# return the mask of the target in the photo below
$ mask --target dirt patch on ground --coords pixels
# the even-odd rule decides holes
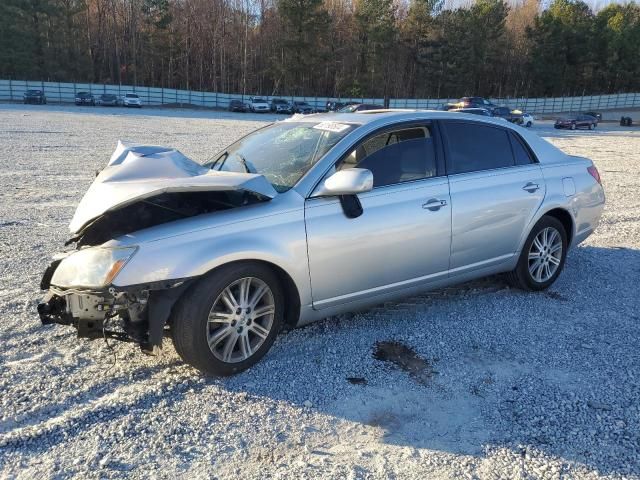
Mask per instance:
[[[430,381],[437,372],[433,369],[433,362],[426,359],[417,354],[412,348],[396,341],[382,341],[376,343],[373,355],[375,359],[391,363],[402,370],[406,371],[414,379],[419,383],[426,384]]]

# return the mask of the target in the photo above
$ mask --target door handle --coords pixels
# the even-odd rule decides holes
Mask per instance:
[[[423,209],[427,209],[431,211],[436,211],[443,207],[447,205],[447,200],[431,199],[430,200],[423,204],[422,207]]]
[[[523,190],[530,192],[528,193],[533,193],[539,189],[540,188],[538,184],[537,183],[529,182],[523,187]]]

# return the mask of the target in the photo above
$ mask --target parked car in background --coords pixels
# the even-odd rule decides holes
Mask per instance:
[[[508,121],[503,118],[494,116],[491,110],[485,108],[475,107],[470,108],[455,108],[447,111],[459,113],[464,113],[489,117],[506,122]]]
[[[534,123],[534,116],[526,112],[522,114],[522,124],[526,127],[532,127]]]
[[[522,125],[523,123],[523,118],[522,112],[515,110],[511,110],[510,108],[502,106],[503,107],[495,107],[491,110],[494,117],[498,117],[503,118],[508,121],[515,124]]]
[[[443,110],[448,110],[464,108],[485,108],[491,111],[496,105],[482,97],[461,97],[457,102],[449,103],[443,105]]]
[[[88,105],[95,106],[96,102],[94,97],[91,93],[82,91],[81,92],[77,92],[75,95],[75,104],[79,106],[82,105]]]
[[[367,104],[361,103],[359,104],[352,104],[344,107],[337,112],[342,113],[352,113],[365,111],[370,110],[380,110],[385,108],[381,105],[371,104]]]
[[[306,102],[304,101],[294,101],[292,105],[293,113],[304,114],[308,114],[315,113],[315,111],[313,107]]]
[[[123,106],[128,107],[132,107],[141,108],[142,106],[142,102],[140,98],[137,94],[133,93],[128,93],[123,96],[122,102]]]
[[[338,111],[343,108],[347,106],[356,104],[356,102],[344,102],[332,101],[328,101],[326,104],[326,111],[329,112]]]
[[[490,110],[489,110],[485,108],[457,108],[453,109],[450,109],[451,112],[466,113],[476,115],[491,117],[493,116]]]
[[[23,104],[46,104],[46,96],[42,90],[32,89],[28,89],[23,95]]]
[[[101,106],[118,106],[120,102],[116,94],[102,94],[97,98],[96,103]]]
[[[551,287],[561,273],[569,250],[589,237],[597,227],[606,200],[597,169],[591,160],[566,154],[533,132],[491,118],[430,111],[390,112],[297,116],[263,127],[225,148],[204,164],[191,160],[173,148],[119,144],[106,167],[100,172],[80,202],[69,227],[76,249],[55,256],[39,286],[48,292],[37,308],[42,324],[56,323],[74,327],[80,337],[131,340],[149,352],[158,351],[167,326],[178,354],[187,363],[209,374],[230,375],[250,368],[265,355],[284,326],[300,326],[327,317],[489,275],[505,273],[512,286],[535,292]],[[592,273],[586,270],[572,277],[572,283]]]
[[[249,108],[251,112],[258,113],[266,113],[270,111],[270,107],[268,101],[260,97],[249,97]]]
[[[293,108],[291,104],[287,100],[281,99],[272,99],[271,101],[270,108],[271,112],[275,113],[292,114],[293,112]]]
[[[465,108],[472,107],[478,107],[492,109],[496,107],[496,105],[490,101],[482,97],[462,97],[459,101]]]
[[[554,125],[555,129],[569,129],[574,130],[578,128],[586,128],[592,130],[597,126],[598,122],[596,118],[592,116],[588,115],[580,114],[573,114],[564,116],[557,119]]]
[[[246,112],[249,110],[249,106],[245,103],[240,100],[236,99],[233,99],[229,101],[228,110],[231,112]]]
[[[598,112],[585,112],[584,115],[592,116],[593,117],[597,119],[598,123],[601,121],[602,121],[602,114]]]

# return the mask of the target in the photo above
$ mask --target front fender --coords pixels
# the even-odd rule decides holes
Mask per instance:
[[[177,235],[141,244],[136,253],[114,280],[113,285],[121,287],[167,280],[198,277],[218,267],[231,262],[243,260],[257,260],[272,263],[286,272],[292,279],[300,295],[300,300],[303,305],[311,302],[304,219],[304,213],[301,208],[291,211],[222,226]]]

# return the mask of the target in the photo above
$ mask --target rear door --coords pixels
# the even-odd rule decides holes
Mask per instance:
[[[450,187],[452,214],[452,229],[450,273],[454,274],[499,264],[507,261],[516,253],[523,234],[542,202],[545,194],[545,185],[541,170],[532,153],[521,138],[510,129],[491,124],[467,121],[448,120],[441,122],[447,160],[446,164]]]

